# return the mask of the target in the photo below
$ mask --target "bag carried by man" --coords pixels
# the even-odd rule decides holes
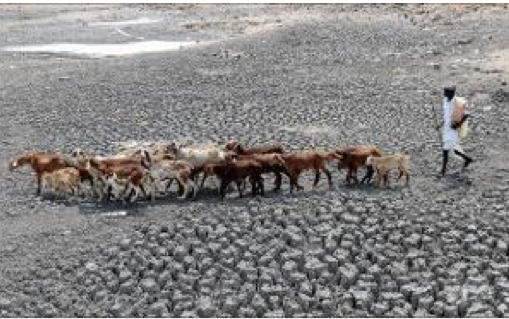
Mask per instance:
[[[466,114],[466,100],[461,97],[455,97],[455,102],[454,110],[452,116],[452,128],[458,130],[459,138],[463,140],[466,139],[469,133],[468,122],[468,114]]]

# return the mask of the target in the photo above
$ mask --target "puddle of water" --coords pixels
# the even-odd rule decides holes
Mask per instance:
[[[190,41],[186,42],[172,41],[143,41],[139,42],[134,42],[115,44],[85,44],[63,43],[59,43],[40,45],[34,45],[18,46],[4,47],[2,51],[17,52],[40,53],[46,53],[73,56],[79,56],[93,58],[112,57],[157,52],[174,51],[198,43]]]
[[[111,211],[113,212],[109,212],[101,214],[102,216],[115,217],[123,217],[128,215],[129,214],[125,211]]]
[[[161,19],[144,18],[140,18],[138,19],[119,21],[112,21],[96,22],[88,24],[91,26],[107,26],[116,27],[132,25],[152,24],[161,22],[163,20]]]

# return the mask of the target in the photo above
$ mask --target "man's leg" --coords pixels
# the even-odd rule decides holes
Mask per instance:
[[[442,165],[441,176],[445,176],[446,171],[447,167],[448,160],[449,154],[449,150],[443,150],[443,161]]]
[[[467,155],[456,149],[455,148],[454,153],[457,155],[463,158],[465,162],[464,163],[464,168],[468,167],[469,164],[473,161],[472,158],[468,157]]]

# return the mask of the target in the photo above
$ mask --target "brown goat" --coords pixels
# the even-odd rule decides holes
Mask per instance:
[[[312,170],[315,172],[315,180],[313,185],[314,187],[318,184],[320,177],[320,173],[321,171],[325,173],[328,179],[329,187],[332,187],[332,179],[330,171],[326,168],[326,163],[336,159],[338,161],[341,157],[334,152],[305,151],[305,152],[281,154],[290,178],[290,192],[293,192],[294,186],[299,190],[304,188],[298,184],[298,180],[299,176],[303,171]]]
[[[41,195],[42,177],[44,173],[50,173],[59,169],[70,167],[74,167],[73,163],[61,155],[60,154],[56,154],[37,152],[30,152],[19,158],[10,162],[9,167],[11,171],[18,168],[26,165],[30,165],[36,174],[37,182],[37,194]]]
[[[348,169],[346,179],[346,181],[349,185],[352,179],[358,184],[357,173],[358,168],[366,166],[367,170],[366,174],[362,179],[361,183],[370,182],[373,176],[374,171],[371,165],[366,165],[366,159],[370,156],[377,157],[382,156],[382,152],[376,146],[368,145],[362,145],[358,146],[351,146],[340,149],[335,152],[340,156],[340,160],[338,162],[338,169],[346,168]]]
[[[286,168],[284,159],[282,158],[280,154],[253,154],[251,155],[235,155],[233,160],[252,160],[257,162],[261,165],[262,169],[262,174],[270,173],[274,173],[276,175],[274,192],[280,190],[282,181],[282,173],[289,177],[290,176]],[[204,175],[200,185],[200,189],[202,188],[206,179],[210,176],[214,174],[212,169],[209,169],[214,166],[210,166],[204,169]]]
[[[284,151],[282,145],[277,142],[273,142],[269,144],[253,147],[247,148],[242,144],[239,141],[233,140],[225,143],[225,150],[234,152],[239,155],[243,155],[266,154],[274,154],[272,153],[282,154]]]
[[[239,194],[239,197],[243,197],[242,188],[245,180],[249,177],[252,189],[252,195],[255,196],[259,190],[262,197],[264,194],[264,190],[262,174],[262,166],[258,161],[245,159],[245,160],[226,161],[220,164],[209,164],[205,166],[205,172],[209,175],[214,174],[221,180],[220,185],[219,192],[221,199],[225,198],[227,188],[232,182],[236,183]]]

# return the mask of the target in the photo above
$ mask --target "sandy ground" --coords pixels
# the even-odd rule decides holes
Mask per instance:
[[[194,201],[178,201],[174,195],[153,205],[142,202],[134,206],[36,196],[33,178],[28,169],[11,172],[2,164],[0,174],[0,316],[311,316],[507,316],[509,312],[508,213],[509,177],[507,144],[509,91],[507,87],[508,13],[506,6],[471,5],[99,5],[1,5],[0,48],[57,43],[112,44],[140,41],[200,41],[200,45],[173,51],[105,58],[46,53],[0,52],[1,114],[0,161],[6,163],[27,150],[70,151],[77,146],[98,154],[111,152],[115,141],[189,138],[201,142],[218,142],[234,138],[253,144],[278,139],[290,150],[315,148],[326,149],[364,143],[378,144],[386,153],[405,152],[411,156],[411,186],[381,190],[369,185],[351,187],[344,185],[344,172],[331,165],[335,187],[330,191],[323,180],[317,189],[311,189],[312,173],[302,177],[306,191],[289,195],[287,180],[282,193],[238,200],[233,192],[225,202],[218,201],[212,184]],[[447,179],[436,180],[441,155],[430,107],[439,107],[441,86],[455,82],[461,95],[472,95],[472,136],[463,146],[477,161],[462,173],[460,160],[453,159]],[[111,211],[128,211],[127,217],[106,216]]]

